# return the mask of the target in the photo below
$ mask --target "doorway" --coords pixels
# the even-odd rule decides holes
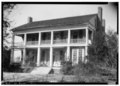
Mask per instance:
[[[41,48],[41,53],[40,66],[46,67],[50,66],[50,49],[48,48]]]

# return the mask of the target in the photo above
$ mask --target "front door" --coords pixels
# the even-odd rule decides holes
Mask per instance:
[[[66,48],[54,48],[53,55],[53,66],[57,67],[61,66],[61,62],[65,60],[65,54]]]
[[[30,49],[26,49],[26,53],[25,64],[27,67],[32,67],[36,66],[37,60],[37,48],[33,49],[32,48]]]
[[[79,61],[82,61],[83,63],[84,59],[84,48],[72,48],[72,64],[74,65],[79,63]]]
[[[49,49],[45,48],[47,49],[41,49],[41,53],[40,66],[42,66],[46,67],[50,65],[50,58],[49,60],[50,56],[50,49],[48,48]]]

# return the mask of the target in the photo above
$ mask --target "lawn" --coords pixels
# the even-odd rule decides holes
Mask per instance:
[[[15,82],[13,83],[18,82],[16,83],[20,82],[35,83],[45,83],[43,82],[47,83],[45,82],[50,83],[72,83],[70,82],[75,83],[92,83],[90,82],[95,83],[102,83],[115,84],[116,82],[116,81],[112,79],[114,77],[110,78],[112,77],[107,75],[99,76],[100,75],[92,76],[81,76],[79,80],[79,82],[76,77],[77,76],[71,75],[66,75],[58,74],[54,74],[42,75],[38,74],[22,73],[16,73],[4,72],[3,74],[3,78],[4,80],[2,81],[4,85],[6,82],[6,85],[9,81],[9,83],[11,82]]]

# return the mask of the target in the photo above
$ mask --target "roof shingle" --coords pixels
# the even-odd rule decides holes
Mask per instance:
[[[33,22],[22,25],[12,29],[14,30],[14,31],[26,29],[38,27],[52,27],[50,26],[54,27],[59,26],[72,25],[81,24],[88,23],[90,19],[96,16],[98,14],[93,14],[89,15],[80,16],[70,17],[64,18],[54,19],[50,20],[38,21]]]

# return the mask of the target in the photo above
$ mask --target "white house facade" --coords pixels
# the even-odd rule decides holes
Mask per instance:
[[[13,39],[11,57],[11,63],[21,63],[22,66],[27,67],[46,67],[54,69],[60,69],[61,67],[61,62],[64,61],[71,61],[73,65],[78,64],[79,61],[85,62],[88,60],[85,58],[88,54],[87,52],[89,44],[92,44],[93,34],[96,30],[99,25],[97,24],[100,23],[100,25],[104,25],[105,22],[102,19],[102,9],[100,6],[98,9],[98,13],[96,14],[85,15],[83,16],[70,17],[58,19],[49,20],[41,21],[37,21],[33,22],[31,17],[29,17],[28,22],[28,23],[21,26],[17,27],[13,29]],[[21,41],[15,41],[15,38],[16,36],[21,38]]]

